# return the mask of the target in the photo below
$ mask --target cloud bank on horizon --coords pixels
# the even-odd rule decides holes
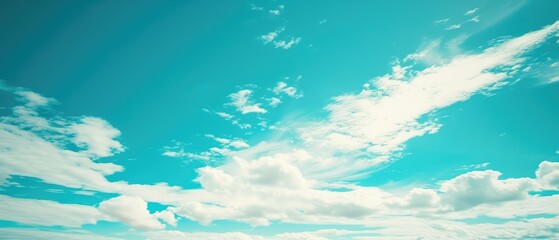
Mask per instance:
[[[337,69],[292,70],[289,62],[266,67],[264,72],[251,70],[245,75],[260,78],[268,71],[278,71],[276,78],[254,83],[232,80],[208,87],[203,81],[188,84],[189,94],[170,94],[166,92],[180,86],[171,81],[168,86],[135,86],[146,96],[96,94],[96,99],[54,90],[71,86],[69,82],[32,88],[7,78],[0,82],[0,221],[0,238],[13,239],[432,239],[490,239],[559,238],[559,145],[555,142],[559,112],[551,110],[556,108],[559,70],[559,15],[549,12],[551,21],[540,23],[522,32],[501,30],[497,37],[475,28],[493,28],[522,9],[542,7],[524,3],[512,6],[508,16],[492,16],[490,8],[470,6],[456,11],[453,17],[422,19],[439,36],[425,44],[425,38],[412,39],[414,51],[396,57],[390,52],[385,59],[389,68],[369,80],[324,82],[320,75]],[[249,16],[270,21],[243,38],[249,48],[257,48],[255,55],[268,54],[285,61],[291,58],[307,58],[320,61],[312,55],[323,50],[334,56],[331,48],[343,44],[320,42],[321,28],[336,27],[338,19],[327,15],[298,17],[296,8],[305,9],[306,5],[273,2],[243,5]],[[110,106],[127,106],[121,111],[100,111],[104,97],[114,100]],[[307,33],[294,25],[302,19],[316,27]],[[168,99],[173,105],[161,106],[144,99]],[[475,47],[467,46],[468,39],[483,38],[487,38]],[[198,66],[216,67],[207,59],[201,59]],[[90,92],[100,82],[83,82]],[[65,105],[75,105],[70,99],[87,104],[73,109]],[[182,124],[190,118],[202,119],[194,124]],[[188,102],[178,102],[179,95],[187,95]],[[200,101],[202,108],[188,108]],[[323,99],[323,90],[333,94]],[[232,64],[238,67],[247,62],[240,61]],[[172,119],[161,125],[160,118]],[[495,145],[481,146],[489,140]],[[138,115],[155,119],[132,118]]]

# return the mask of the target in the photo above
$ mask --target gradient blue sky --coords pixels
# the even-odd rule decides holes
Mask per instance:
[[[11,1],[0,1],[0,210],[0,239],[376,239],[546,239],[559,238],[559,75],[559,2],[551,0],[501,1]]]

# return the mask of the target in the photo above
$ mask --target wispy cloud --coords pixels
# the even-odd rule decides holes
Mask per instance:
[[[446,30],[453,30],[461,28],[461,24],[454,24],[448,27],[444,29]]]
[[[448,22],[450,19],[448,18],[444,18],[446,19],[442,19],[434,21],[435,24],[444,23]]]
[[[465,15],[471,15],[475,13],[479,10],[479,8],[475,8],[475,9],[468,10],[468,11],[463,14]]]
[[[477,22],[475,23],[480,22],[479,16],[476,16],[467,21],[470,22]]]
[[[266,34],[261,36],[260,39],[265,43],[263,44],[267,44],[273,41],[277,38],[278,35],[284,31],[285,31],[285,27],[281,27],[276,30],[272,32],[270,32]]]
[[[291,40],[287,41],[284,40],[274,41],[274,44],[275,48],[289,49],[293,46],[299,44],[299,43],[301,40],[301,38],[299,37],[295,38],[291,38]]]

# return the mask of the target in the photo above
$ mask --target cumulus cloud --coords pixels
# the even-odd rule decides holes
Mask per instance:
[[[86,148],[84,152],[96,157],[105,157],[114,155],[114,153],[123,152],[124,150],[122,144],[114,139],[120,135],[120,131],[111,126],[109,123],[102,119],[94,117],[87,117],[80,119],[80,123],[73,124],[70,129],[75,135],[73,142],[78,146]]]
[[[408,192],[401,200],[396,202],[396,206],[397,205],[401,207],[414,209],[429,208],[438,207],[441,201],[440,197],[435,190],[429,189],[418,188],[414,188]]]
[[[451,205],[454,209],[459,210],[469,208],[481,204],[490,203],[497,203],[507,201],[523,199],[529,196],[528,192],[537,189],[537,185],[533,179],[527,178],[522,178],[499,180],[501,173],[493,170],[486,170],[484,171],[473,171],[459,176],[453,179],[444,182],[441,186],[440,191],[444,193],[445,201]]]
[[[538,168],[536,172],[537,179],[542,185],[545,188],[556,190],[559,188],[559,162],[554,162],[544,161],[540,163]]]
[[[147,208],[147,203],[142,198],[126,196],[122,195],[102,202],[99,205],[99,210],[109,216],[133,227],[148,230],[164,229],[164,225],[157,220],[157,216],[163,217],[167,220],[169,220],[173,223],[174,221],[169,219],[166,215],[169,213],[160,213],[157,215],[151,214]]]

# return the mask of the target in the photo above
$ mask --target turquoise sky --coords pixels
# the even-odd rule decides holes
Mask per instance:
[[[516,1],[429,1],[0,1],[0,239],[148,239],[155,240],[198,239],[281,240],[310,239],[559,239],[559,68],[559,2],[552,0]]]

